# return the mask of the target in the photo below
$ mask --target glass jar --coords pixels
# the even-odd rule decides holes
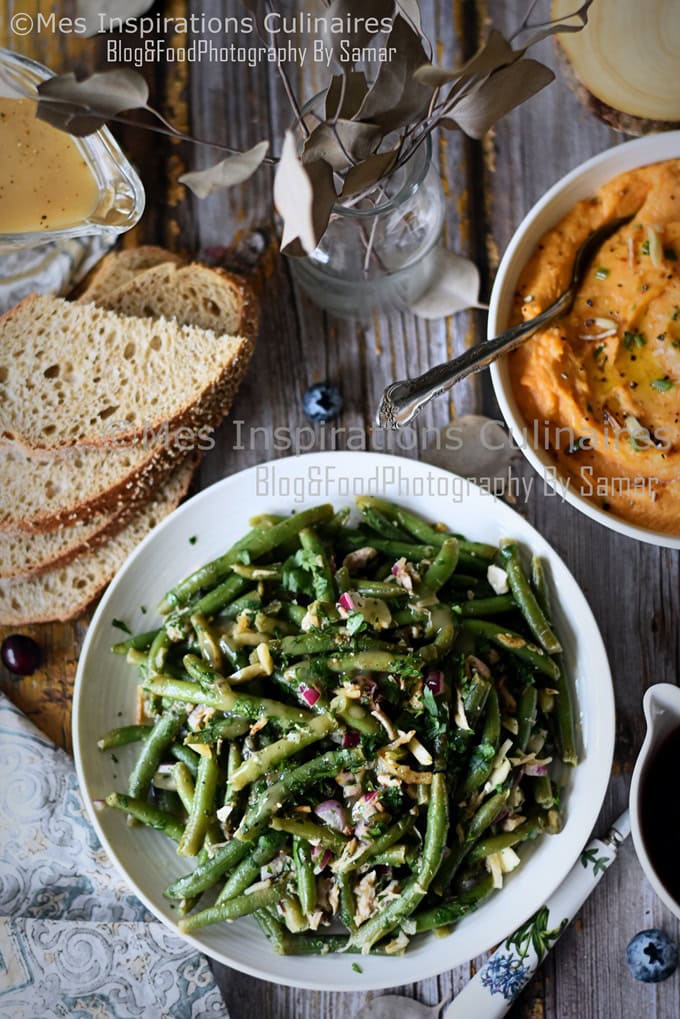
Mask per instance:
[[[94,209],[86,219],[74,225],[57,229],[19,233],[3,233],[0,223],[0,254],[40,246],[54,241],[67,242],[74,238],[97,235],[112,239],[134,226],[142,215],[145,203],[144,189],[138,176],[109,131],[105,127],[88,136],[81,138],[73,137],[95,179],[97,191],[97,199]],[[52,76],[52,72],[36,61],[5,49],[0,50],[0,94],[16,98],[35,95],[38,84]]]
[[[441,178],[432,160],[432,144],[429,136],[408,161],[374,189],[358,206],[337,203],[325,233],[316,249],[309,255],[290,259],[293,276],[304,292],[318,305],[333,315],[366,319],[375,313],[406,309],[426,292],[432,282],[436,269],[436,250],[440,241],[444,215],[444,199]]]

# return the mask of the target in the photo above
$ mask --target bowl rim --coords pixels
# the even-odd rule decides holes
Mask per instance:
[[[615,708],[612,678],[605,646],[596,621],[580,586],[560,556],[535,527],[509,506],[468,480],[438,468],[405,458],[372,452],[324,452],[273,460],[246,468],[215,483],[185,502],[159,524],[131,553],[102,598],[88,629],[79,660],[73,696],[72,723],[75,766],[85,808],[99,840],[116,869],[138,897],[157,918],[196,949],[223,964],[258,978],[305,989],[335,991],[384,989],[403,983],[403,968],[388,980],[367,972],[342,974],[342,981],[336,974],[322,973],[316,980],[267,970],[266,965],[235,960],[199,937],[180,934],[172,917],[164,914],[135,881],[111,844],[93,802],[83,750],[83,740],[92,738],[81,710],[87,684],[88,658],[100,626],[104,623],[109,603],[125,580],[128,568],[177,521],[189,516],[198,504],[215,498],[220,491],[236,484],[245,486],[249,475],[254,479],[257,471],[267,468],[285,472],[294,468],[298,474],[306,468],[327,468],[329,462],[352,464],[346,475],[355,480],[358,474],[369,480],[376,476],[379,466],[400,470],[411,468],[418,477],[424,466],[434,475],[463,482],[466,488],[510,519],[516,519],[523,544],[532,539],[548,547],[551,567],[564,571],[566,581],[574,585],[572,595],[581,598],[583,611],[577,616],[570,608],[569,615],[575,655],[580,643],[577,634],[588,628],[588,660],[597,662],[597,696],[600,710],[590,720],[587,715],[585,728],[589,733],[585,765],[589,754],[594,758],[588,789],[587,805],[581,807],[583,830],[572,830],[570,851],[562,850],[559,866],[543,867],[542,876],[546,884],[538,902],[531,900],[499,930],[490,932],[483,948],[475,943],[471,958],[506,937],[548,899],[572,868],[598,817],[608,786],[615,741]],[[425,979],[447,971],[452,963],[447,960],[428,965],[426,953],[418,961],[418,972],[407,979]],[[304,505],[324,500],[347,501],[348,495],[331,495],[324,490],[306,495]],[[290,508],[302,508],[292,497],[270,496],[271,503],[282,502]],[[357,469],[357,456],[365,466]]]
[[[487,339],[493,338],[506,328],[504,304],[515,286],[527,257],[518,258],[528,234],[536,232],[532,247],[544,233],[558,222],[564,213],[550,217],[550,208],[569,190],[579,190],[578,185],[585,182],[595,173],[611,168],[598,184],[571,199],[570,207],[582,198],[594,192],[601,184],[622,172],[666,159],[680,157],[680,129],[646,136],[611,147],[581,163],[558,180],[530,209],[515,230],[501,260],[494,281],[490,298],[487,332]],[[527,460],[548,486],[578,511],[609,529],[632,539],[662,547],[680,549],[680,537],[628,522],[613,514],[601,509],[585,497],[560,484],[560,477],[544,452],[534,446],[526,437],[530,428],[518,409],[510,383],[507,358],[501,358],[491,365],[491,377],[494,391],[500,410],[513,438]]]

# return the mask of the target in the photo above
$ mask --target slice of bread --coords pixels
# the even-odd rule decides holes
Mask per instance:
[[[117,289],[93,298],[99,305],[128,316],[175,319],[181,324],[198,326],[212,331],[217,335],[244,335],[254,340],[257,332],[257,306],[251,289],[242,278],[220,269],[215,269],[196,263],[183,265],[164,263],[148,269]]]
[[[191,422],[198,409],[224,402],[236,389],[252,350],[252,341],[243,337],[217,337],[210,331],[163,319],[126,318],[91,304],[79,304],[48,296],[30,296],[0,319],[0,437],[29,450],[56,450],[75,445],[101,447],[131,441],[167,422],[171,429]]]
[[[114,290],[128,283],[141,272],[164,263],[183,264],[183,258],[161,247],[147,245],[113,252],[99,261],[87,281],[86,288],[79,298],[80,301],[98,302],[99,298],[104,298]]]
[[[140,541],[166,516],[176,507],[189,488],[196,460],[192,456],[183,461],[160,490],[128,523],[117,535],[95,549],[80,555],[69,564],[36,576],[11,580],[0,580],[0,624],[15,625],[55,621],[64,621],[78,617],[102,591]]]

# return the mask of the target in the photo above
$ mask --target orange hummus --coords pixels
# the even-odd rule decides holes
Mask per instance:
[[[680,534],[680,159],[647,166],[623,174],[602,187],[595,197],[578,203],[542,240],[521,277],[515,296],[513,321],[534,317],[567,288],[576,251],[589,232],[605,221],[635,213],[634,219],[606,241],[585,275],[571,312],[510,355],[511,385],[527,425],[527,441],[548,450],[559,475],[570,488],[627,521],[670,534]]]

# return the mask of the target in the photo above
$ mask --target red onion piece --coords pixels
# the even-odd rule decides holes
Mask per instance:
[[[329,827],[337,831],[342,832],[348,827],[347,815],[344,807],[338,800],[328,800],[322,802],[315,807],[315,812],[319,818],[325,822]]]
[[[339,606],[349,612],[355,609],[355,605],[349,592],[344,592],[340,597],[338,603]]]
[[[313,706],[318,700],[320,696],[319,691],[312,687],[309,687],[302,683],[299,689],[302,697],[309,706]]]
[[[524,774],[530,777],[545,777],[548,773],[548,769],[546,765],[532,764],[531,763],[524,766]]]
[[[444,673],[440,670],[431,670],[428,674],[425,680],[425,686],[430,689],[435,696],[441,694],[444,683]]]
[[[361,740],[358,732],[352,730],[347,732],[343,735],[342,744],[342,748],[351,748],[357,746]]]

